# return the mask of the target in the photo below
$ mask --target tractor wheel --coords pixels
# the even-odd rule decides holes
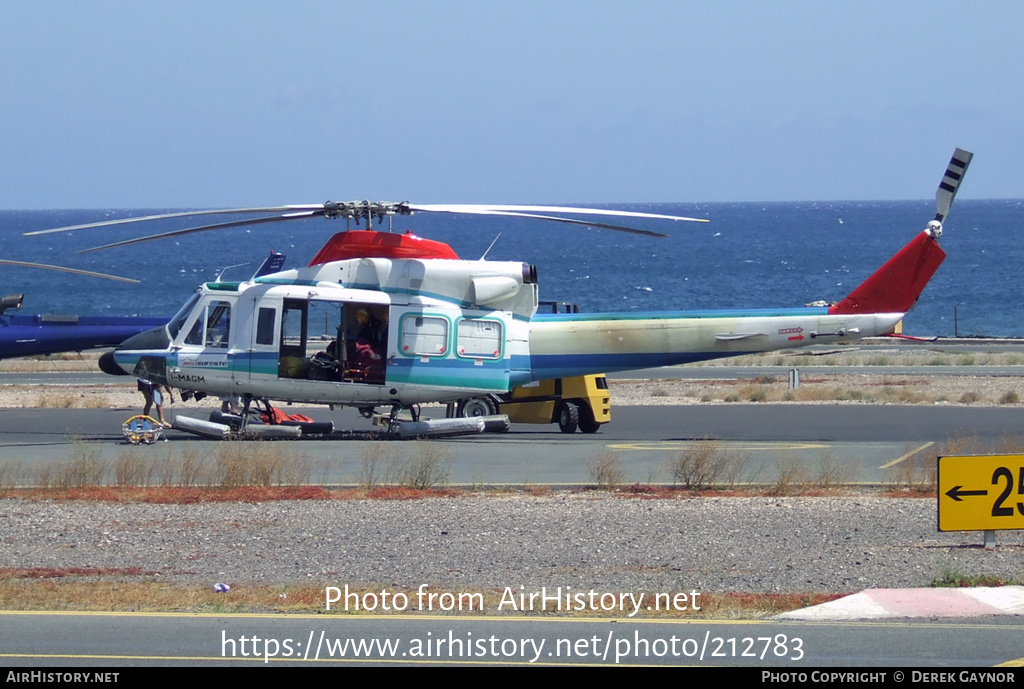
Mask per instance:
[[[569,434],[576,432],[579,422],[579,407],[575,403],[566,401],[562,403],[560,409],[558,417],[558,422],[561,432]]]
[[[582,433],[589,434],[596,433],[602,424],[595,421],[593,411],[589,406],[585,405],[581,407],[580,412],[579,428]]]

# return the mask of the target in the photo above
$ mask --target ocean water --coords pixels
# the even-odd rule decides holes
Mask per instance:
[[[670,233],[668,240],[524,219],[422,213],[394,220],[394,229],[449,243],[462,258],[479,258],[500,233],[489,259],[523,261],[537,265],[542,299],[575,302],[586,312],[799,306],[814,300],[839,301],[925,226],[934,214],[934,201],[674,204],[619,204],[608,207],[709,218],[710,224],[641,221],[632,225]],[[140,285],[1,265],[0,294],[26,293],[23,313],[75,313],[83,315],[172,315],[201,282],[212,280],[227,267],[225,279],[247,279],[271,249],[287,253],[286,268],[304,265],[332,233],[345,229],[344,221],[317,219],[198,234],[85,254],[75,253],[82,248],[189,226],[187,220],[164,221],[24,238],[23,232],[177,209],[57,210],[0,211],[0,258],[63,265],[140,279]],[[905,322],[905,332],[920,335],[1024,336],[1024,303],[1019,272],[1024,262],[1024,200],[959,200],[951,211],[941,243],[949,255]]]

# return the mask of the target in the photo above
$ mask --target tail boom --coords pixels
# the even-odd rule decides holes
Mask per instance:
[[[816,344],[834,344],[890,332],[904,313],[830,315],[824,307],[780,310],[695,312],[570,314],[536,316],[531,320],[529,338],[530,358],[513,366],[525,379],[534,380],[673,365]]]

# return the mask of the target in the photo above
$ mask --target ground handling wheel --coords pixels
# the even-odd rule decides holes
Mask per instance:
[[[470,417],[491,416],[497,414],[497,406],[490,397],[481,396],[461,400],[458,405],[457,412],[457,417]]]

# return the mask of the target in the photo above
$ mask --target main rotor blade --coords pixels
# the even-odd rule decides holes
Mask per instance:
[[[678,216],[641,212],[565,206],[496,205],[484,204],[433,204],[421,205],[409,204],[410,210],[428,212],[469,213],[492,214],[496,211],[516,213],[562,213],[657,219],[697,222],[709,222],[709,219]]]
[[[51,265],[20,261],[6,260],[0,259],[0,264],[5,265],[53,270],[94,277],[109,279],[131,283],[139,283],[139,280],[106,274],[102,273]]]
[[[268,213],[282,213],[273,217],[251,218],[182,229],[108,244],[83,250],[77,253],[82,253],[211,230],[279,222],[321,216],[332,218],[340,217],[373,220],[397,214],[408,214],[413,211],[505,216],[529,218],[607,229],[654,237],[668,237],[661,233],[606,223],[560,217],[549,213],[588,215],[698,222],[708,222],[707,219],[641,212],[564,206],[457,204],[411,205],[404,203],[374,203],[367,201],[342,203],[309,204],[243,208],[185,211],[98,222],[30,232],[25,235],[33,236],[84,229],[150,221],[209,215]]]
[[[218,229],[281,222],[324,215],[324,209],[320,209],[280,215],[267,218],[253,218],[182,229],[138,238],[131,239],[78,251],[79,254],[160,239]]]
[[[257,207],[247,208],[186,211],[97,222],[36,231],[24,233],[26,237],[100,227],[167,219],[207,215],[254,213],[286,213],[291,211],[323,209],[323,204],[302,204],[271,207]]]
[[[935,220],[941,223],[948,214],[964,175],[973,157],[973,153],[957,148],[952,157],[936,192],[936,203],[937,211]]]
[[[659,238],[667,238],[671,235],[645,230],[590,221],[527,213],[510,212],[495,210],[476,210],[472,214],[530,218],[584,226],[601,228]],[[450,211],[460,213],[465,211]],[[448,211],[437,211],[441,212],[450,212]]]

